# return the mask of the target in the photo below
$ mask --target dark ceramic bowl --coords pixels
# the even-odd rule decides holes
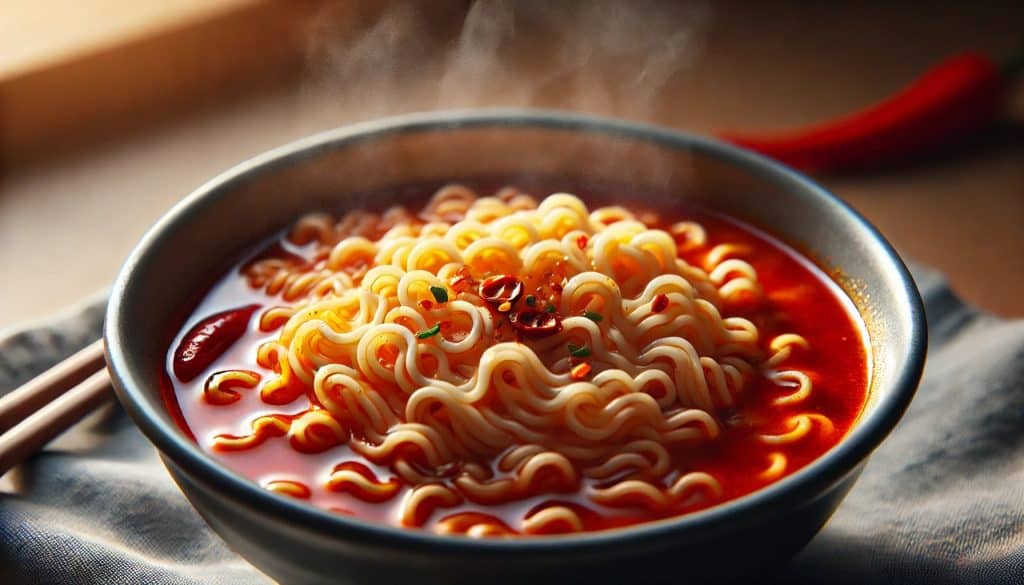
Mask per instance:
[[[747,574],[787,560],[819,530],[851,487],[869,455],[892,429],[912,398],[922,370],[926,340],[923,308],[913,281],[898,256],[877,231],[848,206],[805,177],[757,155],[709,139],[652,127],[563,113],[516,110],[487,110],[420,114],[345,127],[301,140],[245,162],[207,183],[174,207],[149,231],[128,258],[115,283],[106,319],[107,356],[119,399],[140,428],[159,450],[169,471],[194,506],[234,550],[281,583],[497,583],[548,582],[593,584],[667,580],[693,582]],[[686,200],[722,211],[763,228],[812,255],[850,293],[868,329],[873,365],[868,404],[852,431],[822,458],[767,488],[701,512],[624,529],[570,536],[493,540],[446,537],[342,517],[267,491],[215,462],[178,428],[161,400],[160,379],[169,339],[201,294],[242,252],[309,209],[358,207],[368,192],[387,193],[388,187],[482,176],[547,177],[554,182],[632,185],[642,192],[672,193],[660,205]],[[377,194],[374,204],[401,197]]]

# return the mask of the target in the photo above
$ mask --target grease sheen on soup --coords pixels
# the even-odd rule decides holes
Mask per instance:
[[[200,447],[226,465],[270,490],[343,514],[399,526],[480,537],[565,533],[618,527],[697,511],[750,493],[800,469],[837,443],[857,418],[866,398],[869,366],[864,336],[851,301],[815,264],[764,233],[716,213],[693,210],[655,213],[625,206],[592,206],[567,192],[538,197],[510,187],[484,194],[451,184],[436,191],[424,205],[306,216],[222,277],[183,324],[168,350],[165,393],[168,405]]]

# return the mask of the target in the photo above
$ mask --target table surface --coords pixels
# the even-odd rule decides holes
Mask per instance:
[[[582,11],[510,16],[498,8],[473,8],[460,43],[445,43],[408,10],[398,10],[356,40],[331,40],[324,25],[312,35],[304,82],[216,107],[204,107],[170,123],[0,177],[0,328],[30,323],[107,286],[138,237],[172,204],[221,170],[262,151],[318,130],[382,115],[452,106],[507,105],[564,108],[643,121],[702,133],[722,129],[775,129],[818,120],[853,110],[889,94],[941,57],[969,48],[1007,56],[1019,41],[1024,2],[981,8],[975,3],[832,3],[749,7],[737,2],[660,5],[658,14],[600,2]],[[876,224],[905,257],[938,266],[967,301],[1005,316],[1024,316],[1024,143],[1019,132],[998,131],[930,161],[908,168],[821,181]]]

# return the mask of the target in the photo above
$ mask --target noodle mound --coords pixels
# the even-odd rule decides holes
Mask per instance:
[[[402,497],[399,522],[412,526],[431,524],[437,532],[483,535],[581,530],[580,507],[558,502],[559,494],[579,494],[600,507],[681,510],[721,498],[722,487],[714,475],[673,465],[673,454],[716,440],[724,419],[756,376],[766,376],[787,391],[776,400],[786,405],[807,400],[812,382],[800,371],[778,369],[791,351],[808,345],[798,334],[782,334],[761,350],[758,329],[748,319],[721,316],[728,305],[749,302],[761,295],[755,271],[730,244],[712,247],[702,268],[680,259],[680,252],[706,245],[702,227],[688,221],[654,230],[653,221],[615,206],[589,210],[578,197],[560,192],[538,201],[511,188],[481,199],[464,186],[441,188],[418,216],[399,206],[379,215],[358,211],[336,220],[321,213],[301,218],[287,240],[314,250],[314,259],[303,264],[288,258],[264,258],[244,268],[250,284],[284,301],[261,314],[260,327],[279,334],[259,348],[258,363],[275,374],[258,389],[265,404],[286,405],[305,395],[313,408],[295,417],[265,416],[253,422],[253,437],[220,438],[222,449],[243,448],[262,435],[288,436],[295,450],[314,454],[344,444],[363,458],[339,463],[330,474],[326,488],[375,503]],[[464,511],[524,500],[537,503],[513,526],[486,514]],[[823,415],[805,415],[786,435],[761,435],[764,443],[785,442],[808,425],[829,424]],[[273,488],[289,494],[305,486],[279,481]],[[781,453],[766,473],[786,464]]]

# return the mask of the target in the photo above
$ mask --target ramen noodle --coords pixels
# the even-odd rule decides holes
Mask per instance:
[[[712,213],[659,214],[615,206],[594,206],[567,192],[537,198],[510,187],[482,197],[467,187],[451,185],[439,189],[424,206],[305,215],[269,246],[243,261],[213,288],[176,335],[167,357],[169,401],[201,448],[269,490],[346,515],[444,534],[495,537],[599,530],[694,512],[744,495],[796,471],[835,444],[853,423],[865,399],[869,363],[862,333],[848,298],[814,265],[760,232]]]

